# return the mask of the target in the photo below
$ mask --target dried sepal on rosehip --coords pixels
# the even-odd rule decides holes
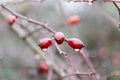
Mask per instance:
[[[64,42],[65,38],[64,34],[61,32],[56,32],[54,35],[54,39],[57,43],[58,44],[62,44]]]
[[[15,23],[16,21],[16,16],[14,15],[10,15],[8,18],[8,22],[11,24]]]
[[[47,63],[43,61],[41,61],[39,65],[39,68],[40,72],[48,73],[49,71],[49,67]]]
[[[69,17],[68,22],[68,24],[72,25],[76,24],[80,22],[80,17],[78,15],[74,15],[74,16]]]
[[[45,38],[41,40],[40,39],[39,47],[40,47],[42,51],[47,51],[48,47],[52,44],[52,42],[50,38]]]
[[[82,47],[83,49],[84,45],[82,41],[76,38],[70,38],[72,39],[68,39],[68,41],[67,41],[70,46],[76,51],[79,51]]]

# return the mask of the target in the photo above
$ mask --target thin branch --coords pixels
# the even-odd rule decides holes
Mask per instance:
[[[120,0],[102,0],[105,2],[116,2],[120,3]]]
[[[119,16],[119,25],[120,23],[120,9],[116,2],[113,2],[114,6],[117,8]],[[119,26],[118,25],[118,27],[119,27]]]
[[[54,34],[55,34],[56,30],[55,32],[52,28],[49,28],[51,27],[46,24],[32,19],[17,13],[12,10],[3,4],[0,4],[0,6],[9,12],[17,17],[21,18],[28,21],[29,22],[34,24],[39,25],[50,32]]]
[[[41,3],[46,0],[26,0],[14,1],[15,0],[12,1],[4,2],[4,5],[15,4],[19,4],[29,2]]]
[[[64,54],[65,56],[66,58],[68,54],[66,53],[62,50],[61,49],[57,43],[53,40],[54,42],[55,47],[56,47],[60,54]]]
[[[95,73],[95,77],[92,78],[95,80],[99,80],[97,79],[97,75],[96,71],[93,66],[91,61],[90,60],[85,54],[84,50],[80,50],[79,52],[85,61],[88,67],[91,71]]]
[[[72,0],[75,2],[92,2],[92,3],[97,0]]]
[[[68,1],[81,2],[92,2],[93,4],[94,1],[98,1],[96,0],[68,0]],[[120,3],[120,0],[102,0],[105,2],[116,2]]]
[[[118,29],[117,25],[117,21],[112,17],[108,14],[100,7],[98,3],[94,3],[94,5],[93,5],[96,9],[96,10],[100,11],[98,12],[110,21],[110,22],[114,24],[114,26]]]
[[[79,76],[85,75],[92,76],[90,75],[95,75],[95,73],[93,72],[88,73],[84,72],[74,72],[76,73],[72,73],[67,75],[62,78],[62,79],[70,77],[76,75],[81,75]]]

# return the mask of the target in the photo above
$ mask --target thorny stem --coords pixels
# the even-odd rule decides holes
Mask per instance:
[[[32,19],[17,13],[12,10],[3,4],[0,4],[0,6],[11,13],[17,17],[21,18],[28,21],[28,22],[33,23],[37,25],[39,25],[50,32],[54,34],[55,34],[55,31],[51,28],[49,28],[51,27],[46,24]]]

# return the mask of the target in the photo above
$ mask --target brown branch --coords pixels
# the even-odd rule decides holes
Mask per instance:
[[[66,55],[65,56],[66,58],[68,54],[61,50],[61,49],[57,43],[53,40],[54,42],[55,47],[56,47],[60,54]]]
[[[117,8],[119,16],[119,23],[118,27],[120,28],[119,24],[120,26],[120,9],[116,2],[113,2],[114,6]]]
[[[4,5],[15,4],[19,4],[29,2],[41,3],[46,0],[21,0],[19,1],[12,1],[4,2]]]
[[[108,14],[100,7],[98,3],[94,3],[94,5],[92,5],[96,8],[97,12],[98,10],[100,14],[106,18],[112,23],[113,23],[115,27],[119,30],[117,26],[117,21],[112,17]]]
[[[85,75],[92,76],[90,75],[95,75],[95,73],[93,72],[88,73],[84,72],[74,72],[76,73],[72,73],[67,75],[62,78],[62,79],[70,77],[76,75],[81,75],[79,76]]]
[[[0,4],[0,6],[9,12],[17,17],[21,18],[28,21],[29,22],[34,24],[39,25],[43,28],[54,34],[55,34],[56,30],[55,32],[52,28],[49,28],[51,27],[46,24],[32,19],[17,13],[12,10],[3,4]]]
[[[105,2],[116,2],[120,3],[120,0],[102,0]]]
[[[91,71],[95,73],[95,78],[93,75],[93,79],[95,80],[98,80],[96,71],[93,66],[91,61],[90,60],[86,55],[84,51],[85,50],[80,50],[79,52],[85,61],[88,67]]]
[[[95,0],[72,0],[75,2],[93,2],[97,0]]]
[[[71,0],[69,1],[81,2],[87,2],[92,1],[90,2],[98,1],[96,0]],[[120,2],[119,0],[102,0],[105,2]]]
[[[69,1],[80,2],[92,2],[93,4],[94,1],[98,1],[96,0],[71,0]],[[102,0],[105,2],[116,2],[120,3],[120,0]]]

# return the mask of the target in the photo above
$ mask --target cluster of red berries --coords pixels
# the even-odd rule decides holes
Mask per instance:
[[[60,45],[61,44],[65,41],[67,42],[69,46],[70,46],[74,49],[76,50],[74,51],[79,51],[80,49],[84,47],[84,45],[82,41],[76,38],[65,39],[65,37],[63,33],[61,32],[56,32],[53,37],[53,39],[47,38],[45,38],[41,40],[40,39],[39,46],[40,47],[42,51],[46,51],[51,44],[52,44],[52,40],[53,40],[58,44]]]

